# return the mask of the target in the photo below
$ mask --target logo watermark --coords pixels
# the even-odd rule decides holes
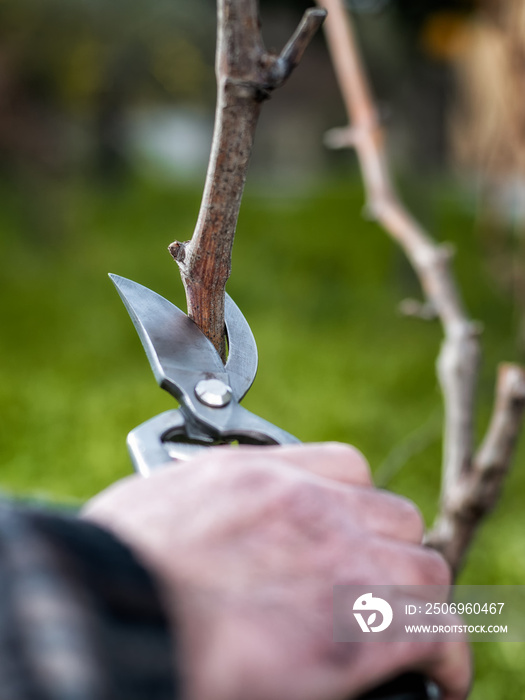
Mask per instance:
[[[363,632],[381,632],[389,627],[393,618],[393,612],[391,607],[387,601],[378,597],[373,597],[373,593],[367,593],[358,597],[353,606],[354,616]],[[364,616],[359,612],[355,612],[356,610],[363,611],[372,611],[365,622]],[[377,612],[381,613],[382,619],[375,627],[374,624],[377,620]]]

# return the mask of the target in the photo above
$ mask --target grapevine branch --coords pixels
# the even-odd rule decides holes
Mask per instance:
[[[499,369],[496,391],[496,400],[490,424],[485,438],[474,458],[471,470],[462,474],[452,487],[444,491],[441,508],[433,528],[427,537],[427,543],[442,552],[445,557],[457,571],[483,517],[493,509],[499,497],[503,483],[509,470],[515,446],[521,427],[525,405],[525,371],[520,367],[510,364],[502,364]]]
[[[317,0],[317,4],[328,11],[325,31],[336,74],[351,126],[332,130],[326,136],[327,145],[337,148],[351,146],[357,151],[367,197],[367,211],[403,249],[418,276],[429,306],[435,312],[443,327],[444,338],[437,362],[437,372],[443,395],[445,409],[442,482],[439,512],[433,529],[426,538],[428,543],[443,552],[454,572],[458,571],[465,553],[476,531],[486,514],[495,504],[513,455],[513,450],[521,425],[525,396],[525,373],[521,368],[510,365],[501,367],[493,418],[486,438],[478,453],[474,456],[474,430],[475,396],[480,360],[479,326],[468,317],[451,269],[452,250],[450,246],[437,244],[402,204],[392,183],[385,150],[384,137],[357,46],[350,17],[344,8],[342,0]]]
[[[322,23],[326,14],[324,10],[314,8],[306,11],[296,31],[278,56],[266,51],[261,35],[256,0],[218,0],[218,35],[216,57],[216,75],[218,92],[213,140],[203,197],[195,230],[190,242],[173,242],[168,248],[179,266],[186,293],[189,316],[195,321],[225,359],[224,302],[225,286],[231,270],[231,252],[249,160],[253,145],[256,127],[262,104],[274,90],[283,84],[297,65],[313,36]]]

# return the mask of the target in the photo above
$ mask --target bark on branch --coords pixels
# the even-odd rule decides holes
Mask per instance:
[[[509,470],[516,442],[521,428],[525,406],[525,369],[509,364],[502,364],[499,369],[496,391],[496,401],[490,424],[484,441],[474,458],[471,469],[460,477],[457,481],[444,491],[441,509],[433,528],[426,540],[427,544],[441,551],[455,572],[460,569],[464,556],[483,519],[494,507],[499,497],[502,485]]]
[[[317,9],[307,10],[296,31],[278,56],[266,51],[261,35],[256,0],[218,0],[218,36],[216,56],[217,100],[213,141],[203,197],[195,231],[189,242],[171,244],[169,250],[179,266],[186,293],[189,316],[195,321],[225,359],[224,306],[224,292],[231,268],[231,253],[238,215],[257,123],[263,101],[268,98],[273,90],[281,86],[298,64],[306,48],[325,17],[325,11]]]
[[[475,395],[480,359],[479,326],[468,317],[451,269],[451,246],[437,244],[404,207],[394,189],[388,167],[383,134],[356,43],[350,18],[341,0],[317,0],[317,4],[328,11],[325,31],[338,81],[351,126],[330,131],[325,139],[331,147],[353,146],[357,152],[367,196],[367,211],[403,249],[417,274],[429,305],[440,319],[445,335],[437,363],[437,372],[443,395],[445,412],[442,483],[440,510],[435,529],[427,540],[444,553],[455,572],[482,518],[495,502],[511,460],[514,445],[521,425],[522,411],[519,382],[514,379],[511,392],[503,376],[524,376],[520,368],[507,366],[501,375],[494,417],[483,447],[473,461],[473,443]],[[460,505],[466,510],[462,515]]]

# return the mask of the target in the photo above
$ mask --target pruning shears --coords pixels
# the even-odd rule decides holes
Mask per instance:
[[[130,315],[144,347],[158,384],[179,402],[180,408],[166,411],[140,425],[129,433],[127,440],[129,452],[136,471],[147,478],[154,470],[170,462],[190,459],[204,448],[214,445],[234,442],[263,445],[300,443],[297,438],[240,406],[240,402],[254,382],[258,361],[256,342],[246,319],[231,298],[226,294],[225,307],[225,321],[228,344],[228,359],[224,365],[214,346],[189,317],[165,298],[138,283],[116,275],[110,275]],[[428,700],[439,698],[434,687],[418,674],[407,673],[362,696],[360,700]]]
[[[256,375],[258,360],[255,339],[246,320],[231,298],[226,294],[225,319],[228,343],[228,359],[224,365],[214,346],[189,317],[165,298],[145,287],[122,277],[110,275],[130,315],[141,340],[158,383],[180,403],[180,409],[169,410],[147,421],[130,432],[128,436],[128,447],[135,469],[144,476],[171,460],[188,460],[204,447],[235,441],[252,444],[275,444],[298,443],[298,439],[240,406],[240,402],[251,386]]]

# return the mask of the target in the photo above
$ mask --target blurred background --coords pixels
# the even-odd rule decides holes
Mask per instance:
[[[202,0],[5,0],[0,5],[0,487],[7,495],[75,506],[130,470],[124,439],[129,429],[174,404],[157,387],[130,321],[106,274],[123,274],[154,289],[185,308],[178,272],[166,249],[170,241],[190,239],[196,221],[211,139],[214,104],[215,2]],[[229,290],[252,324],[260,350],[260,373],[246,401],[247,407],[305,440],[341,440],[355,444],[368,456],[379,484],[415,499],[430,525],[438,498],[442,407],[433,367],[441,339],[440,326],[398,314],[400,301],[421,294],[408,262],[381,229],[361,218],[363,192],[354,154],[324,149],[323,132],[346,121],[323,38],[319,35],[308,50],[300,67],[263,109],[238,228]],[[437,239],[451,241],[457,249],[455,268],[470,314],[484,325],[484,362],[479,391],[478,433],[482,437],[491,411],[497,362],[525,360],[525,322],[525,5],[519,0],[348,0],[384,123],[396,181],[405,201]],[[525,453],[522,445],[499,506],[474,547],[461,581],[474,584],[525,584],[523,495],[525,491]],[[523,644],[477,644],[477,678],[472,697],[478,700],[511,700],[524,697]],[[287,41],[307,4],[300,0],[260,1],[266,45],[279,49]]]

